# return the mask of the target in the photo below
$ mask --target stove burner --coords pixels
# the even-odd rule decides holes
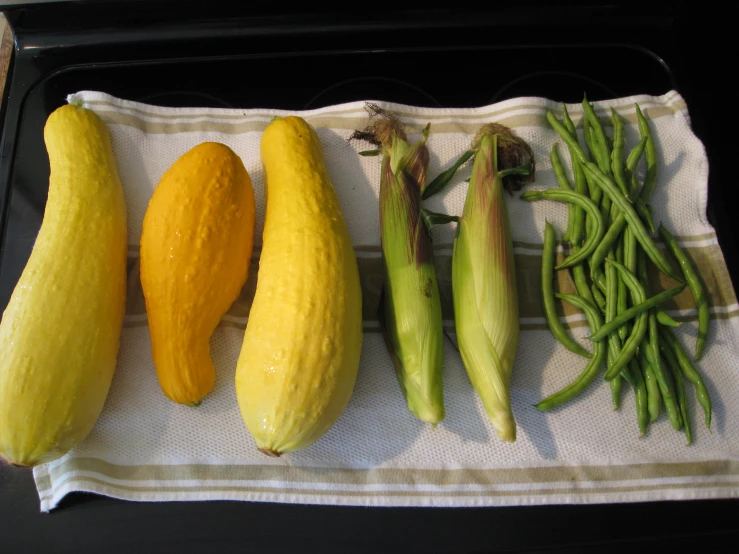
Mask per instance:
[[[234,106],[227,102],[213,95],[207,93],[195,91],[163,91],[149,94],[139,98],[139,102],[151,103],[162,106],[171,107],[192,107],[215,108],[233,108]]]
[[[404,104],[429,107],[443,107],[440,103],[430,94],[416,85],[399,79],[376,76],[347,79],[329,86],[317,94],[304,105],[304,109],[310,109],[359,100],[385,100]]]
[[[564,71],[553,71],[539,71],[517,77],[499,89],[495,95],[490,99],[489,103],[493,103],[510,98],[521,96],[539,96],[542,90],[548,90],[551,86],[551,77],[557,77],[561,79],[557,84],[561,92],[557,100],[576,103],[581,101],[585,91],[590,98],[617,98],[619,94],[602,82],[582,74]]]

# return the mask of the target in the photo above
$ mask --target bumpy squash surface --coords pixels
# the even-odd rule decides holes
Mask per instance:
[[[154,363],[162,390],[169,399],[182,404],[197,405],[215,384],[215,368],[210,355],[210,338],[221,318],[238,296],[247,278],[252,251],[255,222],[254,194],[249,176],[240,158],[226,145],[209,142],[198,145],[179,158],[162,177],[150,201],[145,215],[141,240],[140,265],[141,282],[145,297]]]
[[[356,378],[362,341],[361,293],[357,262],[339,202],[325,168],[320,141],[314,129],[301,118],[285,117],[272,122],[264,132],[261,143],[261,153],[265,171],[267,199],[265,225],[257,286],[237,367],[236,390],[242,416],[259,449],[267,455],[276,455],[304,448],[322,436],[338,418],[348,403]]]
[[[127,241],[125,204],[107,129],[98,116],[86,109],[67,104],[52,113],[45,124],[44,136],[51,167],[48,198],[43,222],[32,253],[5,311],[0,326],[0,453],[12,463],[31,466],[57,458],[88,436],[102,409],[114,372],[125,306]]]

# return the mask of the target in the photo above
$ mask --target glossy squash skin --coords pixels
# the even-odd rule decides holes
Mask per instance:
[[[196,146],[178,159],[162,177],[150,201],[145,215],[141,240],[141,281],[145,298],[154,362],[161,387],[166,396],[175,402],[197,406],[214,386],[216,371],[210,355],[210,338],[221,318],[238,296],[247,278],[252,251],[255,222],[254,194],[249,176],[240,158],[228,147],[219,143],[207,142]]]
[[[103,407],[114,373],[125,307],[127,242],[125,203],[107,128],[93,111],[67,104],[51,113],[43,130],[50,162],[49,192],[43,221],[31,255],[11,297],[0,324],[0,454],[13,464],[32,466],[58,458],[84,439],[92,429]]]
[[[340,204],[325,167],[320,140],[314,129],[300,117],[285,117],[273,121],[264,132],[261,143],[261,153],[265,171],[267,199],[265,224],[257,287],[236,372],[236,390],[241,413],[247,427],[261,452],[274,456],[304,448],[320,438],[337,420],[348,403],[356,379],[362,342],[361,292],[357,262]]]

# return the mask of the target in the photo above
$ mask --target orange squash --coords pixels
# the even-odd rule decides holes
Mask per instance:
[[[227,146],[207,141],[193,148],[176,161],[162,177],[150,201],[144,218],[140,254],[140,275],[145,298],[154,362],[161,388],[167,397],[178,403],[197,406],[214,385],[215,368],[210,355],[209,340],[221,318],[238,296],[247,278],[252,251],[255,222],[255,201],[250,178],[240,158]]]

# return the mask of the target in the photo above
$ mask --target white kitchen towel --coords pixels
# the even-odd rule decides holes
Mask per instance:
[[[574,379],[586,361],[564,349],[545,327],[539,296],[539,269],[545,219],[552,221],[560,237],[566,225],[566,206],[551,202],[524,203],[515,195],[508,198],[521,300],[521,334],[512,382],[512,404],[519,431],[515,445],[498,441],[452,344],[445,343],[444,387],[447,418],[435,429],[409,415],[375,319],[377,296],[382,280],[378,212],[380,159],[357,155],[369,145],[347,140],[352,131],[368,123],[363,101],[303,112],[154,107],[87,91],[71,95],[68,100],[96,111],[108,125],[127,202],[129,247],[129,293],[118,366],[106,406],[90,437],[64,457],[34,470],[42,511],[52,510],[69,491],[87,491],[138,501],[234,499],[238,500],[378,506],[479,506],[737,497],[739,488],[739,307],[713,230],[706,218],[708,165],[703,145],[692,133],[686,105],[674,90],[660,97],[640,96],[596,103],[603,118],[611,106],[627,119],[627,146],[637,143],[634,102],[646,112],[657,137],[660,177],[652,200],[656,221],[666,223],[696,262],[708,287],[711,306],[710,339],[700,366],[713,400],[714,421],[711,433],[704,426],[691,386],[688,390],[695,443],[687,448],[684,435],[672,430],[664,414],[640,440],[632,391],[625,391],[619,412],[612,409],[609,388],[600,378],[578,399],[550,413],[539,413],[532,405]],[[317,128],[360,264],[364,299],[365,337],[356,389],[346,411],[327,435],[305,450],[275,459],[260,455],[240,418],[234,390],[234,372],[256,280],[264,212],[263,172],[259,155],[260,134],[274,116],[296,112]],[[240,155],[253,181],[257,204],[257,236],[251,275],[242,295],[222,321],[210,342],[217,372],[216,386],[198,409],[174,404],[165,397],[157,383],[138,274],[138,246],[146,205],[163,172],[182,154],[203,141],[223,142]],[[377,103],[401,116],[414,140],[429,121],[430,176],[445,168],[466,149],[480,124],[496,121],[509,126],[532,145],[537,159],[536,189],[556,186],[548,155],[557,137],[545,122],[546,109],[561,115],[560,104],[541,98],[518,98],[476,109],[434,109]],[[433,230],[446,327],[453,330],[450,296],[450,260],[454,229],[452,225]],[[667,305],[670,314],[687,322],[676,333],[692,354],[696,332],[696,310],[688,290]],[[465,196],[469,166],[461,170],[450,189],[426,203],[431,210],[460,214]],[[565,319],[583,345],[587,331],[580,313],[567,311]],[[582,107],[568,106],[576,125],[582,119]],[[559,273],[561,290],[572,286],[564,273]]]

